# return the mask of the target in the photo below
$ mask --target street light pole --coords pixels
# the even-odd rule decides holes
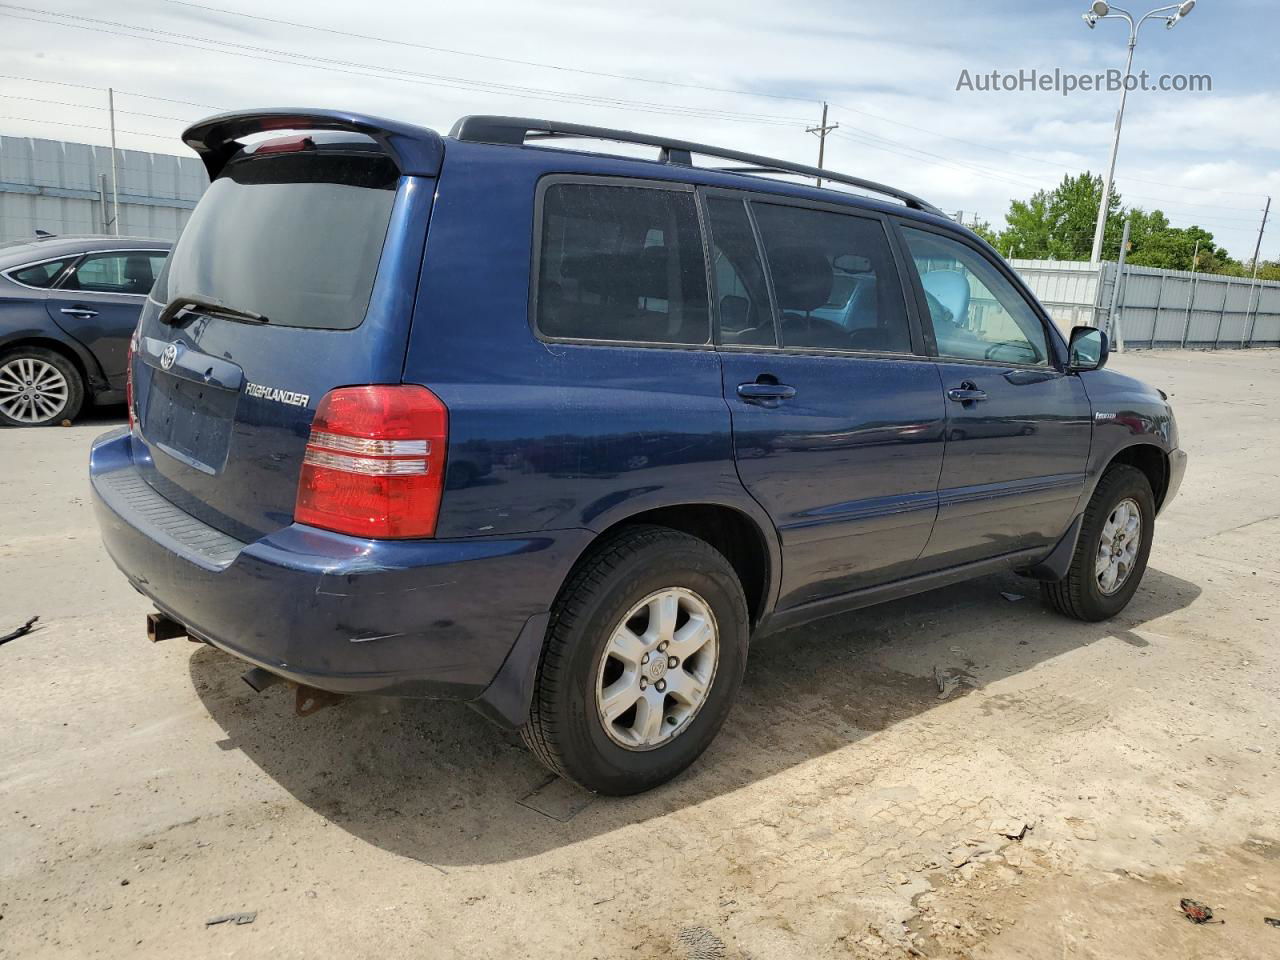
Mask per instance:
[[[1103,0],[1095,0],[1090,9],[1082,18],[1092,30],[1098,21],[1104,19],[1123,19],[1129,24],[1129,34],[1126,65],[1122,82],[1121,99],[1115,119],[1113,136],[1107,172],[1104,180],[1090,258],[1091,262],[1100,261],[1111,192],[1128,89],[1128,84],[1139,30],[1147,20],[1174,11],[1172,15],[1163,16],[1167,28],[1171,28],[1180,20],[1190,13],[1197,0],[1186,0],[1179,4],[1172,4],[1153,9],[1136,21],[1128,11],[1112,6]]]

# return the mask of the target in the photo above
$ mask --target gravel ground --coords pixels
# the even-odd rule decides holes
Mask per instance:
[[[1160,520],[1145,583],[1121,618],[1095,626],[1066,621],[1041,608],[1031,582],[993,577],[800,628],[754,646],[741,702],[704,760],[671,785],[635,799],[594,799],[553,781],[518,743],[458,704],[350,699],[301,721],[282,686],[254,697],[238,678],[244,666],[213,649],[179,640],[151,646],[142,633],[147,604],[127,587],[99,546],[84,476],[87,445],[113,420],[100,416],[74,428],[0,432],[0,633],[38,613],[41,629],[0,649],[0,957],[448,957],[823,958],[828,957],[1137,958],[1280,956],[1280,871],[1280,655],[1273,641],[1280,611],[1280,351],[1145,354],[1117,356],[1112,364],[1170,392],[1192,462],[1180,496]],[[1225,924],[1192,925],[1178,909],[1184,896],[1210,904]],[[205,926],[215,916],[256,910],[253,923]],[[957,681],[939,698],[934,670]]]

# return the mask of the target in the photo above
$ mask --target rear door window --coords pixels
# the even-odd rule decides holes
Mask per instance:
[[[271,325],[349,330],[361,324],[367,311],[398,185],[398,172],[388,157],[356,150],[349,153],[308,151],[270,154],[233,161],[205,192],[170,257],[153,297],[164,304],[182,295],[209,298],[231,307],[264,315]]]
[[[128,251],[86,255],[62,284],[62,289],[86,292],[145,295],[150,291],[164,261],[164,255],[147,251]]]
[[[816,209],[753,201],[752,205],[765,249],[779,314],[779,330],[783,347],[836,349],[904,354],[911,353],[910,331],[901,284],[883,225],[876,219]]]
[[[693,193],[659,188],[555,182],[546,188],[542,204],[536,297],[536,327],[541,334],[556,338],[664,344],[706,344],[710,338],[707,280],[700,228]]]
[[[758,248],[744,202],[740,199],[711,196],[707,201],[711,232],[711,252],[715,277],[721,343],[737,345],[777,345],[772,307]]]
[[[66,259],[46,262],[16,269],[9,271],[7,275],[17,282],[30,287],[43,288],[49,288],[69,263],[71,259]]]

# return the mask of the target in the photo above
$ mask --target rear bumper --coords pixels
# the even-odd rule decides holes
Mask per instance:
[[[366,541],[294,523],[250,544],[238,542],[188,516],[150,489],[132,465],[129,434],[122,429],[98,438],[91,451],[90,472],[99,526],[109,555],[135,587],[194,635],[246,661],[291,680],[338,693],[371,693],[470,700],[479,697],[499,674],[525,624],[545,623],[545,615],[571,565],[592,536],[584,530],[553,531],[523,538],[410,541]]]

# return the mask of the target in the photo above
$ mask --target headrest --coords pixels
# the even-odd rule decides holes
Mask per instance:
[[[150,287],[154,281],[150,257],[145,255],[134,255],[126,257],[124,265],[124,279],[133,283]]]
[[[831,265],[818,248],[810,246],[789,246],[769,252],[769,260],[779,307],[784,311],[808,312],[824,305],[830,299],[833,283],[833,273]]]
[[[922,275],[921,282],[925,291],[930,294],[952,314],[952,321],[957,325],[963,326],[968,320],[968,307],[971,295],[969,282],[964,273],[954,270],[940,269],[927,272]]]

